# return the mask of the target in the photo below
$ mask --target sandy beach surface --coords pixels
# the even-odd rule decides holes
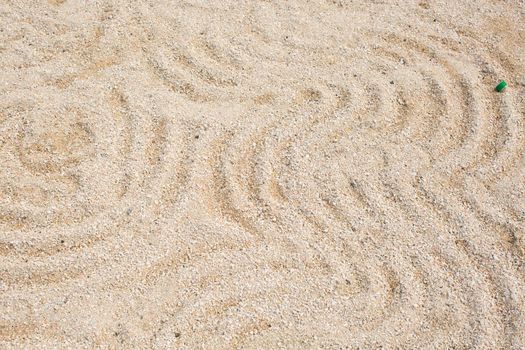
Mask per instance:
[[[0,0],[0,349],[525,349],[525,2],[520,0],[438,1],[387,1],[317,0],[266,1]],[[509,86],[499,94],[494,87],[503,79]]]

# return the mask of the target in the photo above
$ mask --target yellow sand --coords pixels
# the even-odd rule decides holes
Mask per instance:
[[[1,0],[0,5],[0,349],[525,349],[525,4],[520,0],[498,1],[259,1]],[[510,84],[502,94],[493,90],[502,78]]]

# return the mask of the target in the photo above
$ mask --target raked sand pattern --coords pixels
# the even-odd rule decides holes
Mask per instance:
[[[2,0],[0,8],[0,349],[525,349],[525,3],[521,1],[424,1],[156,1]],[[501,78],[510,82],[502,94],[493,90]]]

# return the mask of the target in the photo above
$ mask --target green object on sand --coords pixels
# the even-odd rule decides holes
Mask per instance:
[[[503,80],[496,86],[496,91],[499,92],[500,92],[507,87],[507,83]]]

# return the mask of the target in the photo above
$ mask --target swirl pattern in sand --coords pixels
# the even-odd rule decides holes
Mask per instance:
[[[77,0],[31,2],[6,1],[0,5],[0,284],[0,348],[245,349],[520,349],[525,347],[525,156],[525,12],[519,3],[468,2],[459,7],[423,1],[356,3],[352,1],[105,1],[89,7]],[[502,77],[511,84],[502,94],[493,90]]]

